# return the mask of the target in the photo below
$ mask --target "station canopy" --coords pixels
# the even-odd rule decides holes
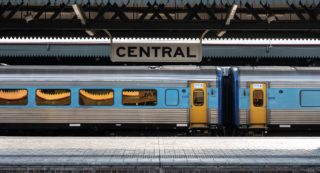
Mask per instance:
[[[41,31],[47,31],[44,35],[55,33],[70,31],[85,31],[91,36],[96,35],[96,31],[107,30],[111,32],[126,31],[135,31],[139,30],[144,32],[151,31],[176,31],[203,32],[206,30],[211,30],[216,31],[219,37],[234,31],[246,31],[251,32],[256,31],[269,33],[275,31],[286,31],[302,32],[302,34],[318,31],[320,22],[320,0],[2,0],[0,3],[0,32],[0,36],[7,36],[7,31],[19,33],[28,32],[24,35],[19,35],[11,34],[17,36],[26,36],[35,32],[41,35]],[[153,33],[150,37],[156,37]]]
[[[296,57],[319,58],[319,43],[313,44],[307,44],[292,45],[292,41],[300,42],[305,39],[320,40],[320,0],[0,0],[0,37],[3,41],[0,45],[0,57],[42,56],[67,57],[80,57],[84,56],[105,57],[110,57],[111,47],[109,43],[93,44],[87,42],[79,44],[78,38],[165,38],[172,39],[177,38],[202,40],[207,39],[219,40],[238,39],[240,43],[255,40],[267,39],[266,44],[241,45],[237,44],[203,44],[201,53],[204,58],[227,57],[249,57],[284,58]],[[76,38],[76,42],[71,42],[66,45],[64,39],[61,44],[49,43],[40,43],[36,44],[27,42],[10,44],[6,42],[16,38],[23,38],[17,40],[32,40],[32,38]],[[269,43],[272,39],[289,40],[283,45]]]
[[[63,3],[66,4],[84,4],[88,3],[93,4],[110,3],[125,4],[129,5],[130,4],[148,4],[146,3],[156,4],[201,4],[199,3],[206,4],[223,4],[221,5],[230,4],[247,4],[245,3],[254,4],[301,4],[319,4],[320,0],[2,0],[3,3],[7,3],[9,2],[13,4],[18,4],[23,3],[31,5],[39,5],[48,3],[59,4]]]

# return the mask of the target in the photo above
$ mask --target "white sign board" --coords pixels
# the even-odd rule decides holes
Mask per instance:
[[[197,89],[202,89],[204,86],[204,84],[202,83],[194,83],[194,88]]]
[[[253,84],[253,88],[256,89],[262,89],[263,88],[263,84]]]
[[[116,62],[201,62],[202,58],[202,47],[200,43],[112,43],[111,56],[111,61]]]

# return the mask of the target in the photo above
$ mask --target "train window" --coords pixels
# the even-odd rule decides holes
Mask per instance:
[[[0,105],[27,105],[28,99],[28,91],[25,89],[0,89]]]
[[[67,89],[37,89],[36,92],[36,104],[39,105],[70,105],[71,101],[71,91]]]
[[[81,89],[79,92],[80,97],[79,98],[79,103],[80,105],[93,106],[109,106],[113,105],[114,101],[114,91],[109,89]]]
[[[300,93],[300,103],[301,107],[320,107],[320,90],[301,90]]]
[[[149,90],[142,90],[126,89],[128,90],[123,90],[122,95],[122,103],[123,105],[138,106],[155,106],[157,103],[157,91],[148,89]]]
[[[179,103],[179,91],[175,89],[167,89],[165,92],[165,102],[167,106],[177,106]]]
[[[262,107],[264,103],[263,104],[263,100],[264,94],[262,90],[257,90],[253,91],[253,105],[256,107]]]
[[[193,93],[193,105],[196,106],[203,106],[204,102],[204,91],[202,90],[196,89],[198,90],[194,90]]]

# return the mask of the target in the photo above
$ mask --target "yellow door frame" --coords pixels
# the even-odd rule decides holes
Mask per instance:
[[[265,128],[267,124],[267,83],[265,82],[252,82],[248,85],[250,85],[250,113],[249,124],[250,128]]]
[[[189,83],[190,89],[190,110],[189,117],[190,127],[193,128],[205,128],[208,126],[208,122],[207,103],[207,83],[205,82],[191,82]]]

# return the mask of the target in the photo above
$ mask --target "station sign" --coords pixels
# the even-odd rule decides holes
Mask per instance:
[[[200,43],[112,43],[111,46],[111,61],[116,62],[201,62],[202,58],[202,47]]]

